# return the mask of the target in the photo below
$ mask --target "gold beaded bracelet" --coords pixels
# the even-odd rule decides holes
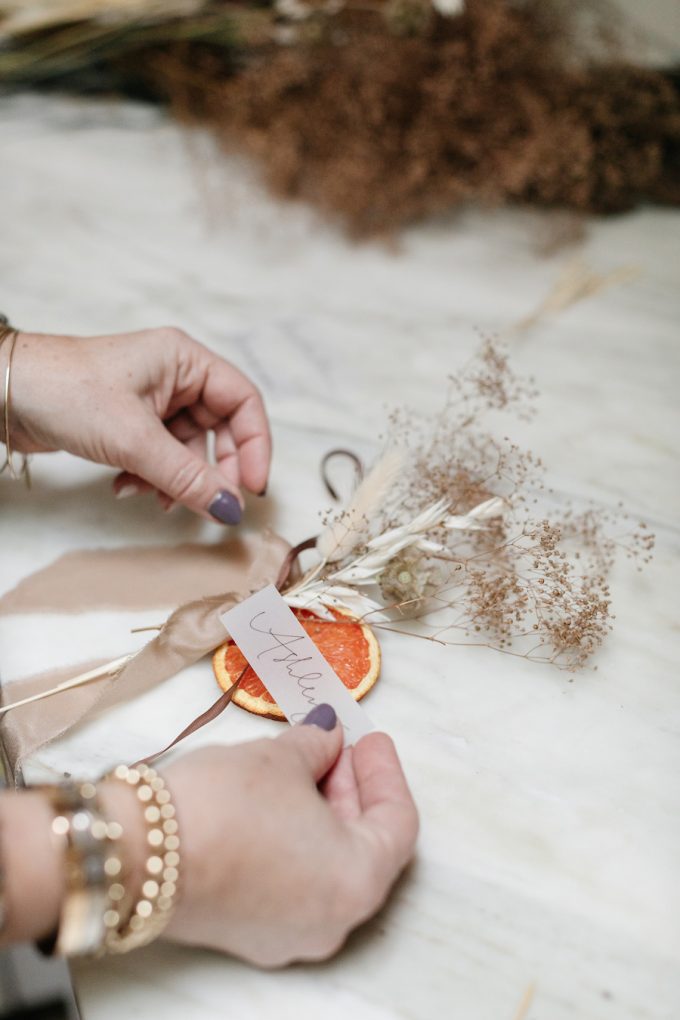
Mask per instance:
[[[134,905],[128,919],[124,920],[120,912],[113,909],[104,915],[105,934],[103,941],[103,952],[115,954],[124,953],[149,943],[160,935],[170,919],[175,903],[179,877],[180,862],[178,826],[170,794],[161,776],[151,767],[141,764],[134,767],[120,765],[104,778],[117,780],[134,788],[143,808],[144,818],[147,824],[146,840],[151,852],[145,863],[145,874],[140,897]]]

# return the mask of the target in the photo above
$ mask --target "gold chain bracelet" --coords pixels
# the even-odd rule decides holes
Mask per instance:
[[[120,765],[104,778],[126,783],[134,789],[143,809],[144,818],[147,825],[146,839],[150,852],[145,863],[145,876],[141,890],[141,895],[133,907],[129,919],[124,922],[115,910],[104,919],[106,930],[102,951],[114,954],[124,953],[149,943],[160,935],[170,919],[175,904],[178,885],[180,864],[178,825],[170,794],[163,779],[153,768],[140,764],[134,767]]]
[[[126,892],[121,880],[122,863],[118,845],[123,830],[116,821],[106,821],[102,816],[95,785],[89,782],[37,787],[45,792],[55,812],[51,827],[53,836],[63,844],[64,850],[66,888],[57,931],[38,945],[45,955],[74,956],[89,955],[99,951],[105,936],[107,915],[118,907]]]

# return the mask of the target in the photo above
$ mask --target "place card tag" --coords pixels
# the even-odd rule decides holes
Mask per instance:
[[[306,632],[274,585],[269,585],[219,616],[227,631],[291,723],[300,723],[314,706],[324,703],[333,706],[344,729],[344,746],[351,746],[374,728],[363,709],[357,703]]]

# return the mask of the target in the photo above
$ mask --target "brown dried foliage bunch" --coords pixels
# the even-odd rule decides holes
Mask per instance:
[[[488,429],[488,412],[515,412],[522,416],[532,414],[533,385],[514,376],[504,352],[488,341],[465,371],[451,379],[447,401],[434,425],[403,409],[392,415],[390,440],[406,448],[410,467],[392,493],[380,528],[399,525],[443,497],[450,503],[453,514],[465,514],[484,500],[500,495],[507,510],[477,531],[438,529],[432,537],[445,548],[434,554],[411,547],[388,566],[380,581],[384,599],[397,606],[398,627],[417,624],[420,635],[447,644],[480,644],[570,670],[581,668],[599,647],[612,626],[611,599],[608,578],[617,551],[623,551],[641,567],[651,556],[655,539],[644,523],[631,527],[624,513],[592,508],[577,513],[567,502],[544,488],[542,463],[529,451],[523,451],[508,439],[498,440]]]
[[[187,112],[213,127],[227,146],[243,148],[261,161],[269,184],[281,195],[305,197],[358,233],[380,232],[472,201],[493,204],[517,202],[602,213],[628,209],[642,200],[680,203],[680,93],[671,75],[612,60],[597,64],[575,58],[578,47],[569,27],[568,5],[555,0],[468,0],[461,14],[447,18],[437,15],[427,0],[392,0],[388,3],[354,4],[349,0],[332,15],[312,16],[292,30],[290,46],[262,45],[236,71],[204,46],[180,48],[151,63],[155,85]]]

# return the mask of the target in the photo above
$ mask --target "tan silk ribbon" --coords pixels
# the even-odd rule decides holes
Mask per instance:
[[[48,742],[64,734],[76,724],[87,720],[93,715],[147,691],[187,666],[193,664],[224,641],[225,632],[218,615],[245,597],[277,579],[290,548],[284,540],[266,531],[252,542],[252,553],[248,563],[240,562],[236,571],[225,562],[225,578],[229,577],[232,590],[188,602],[173,612],[159,633],[132,658],[118,674],[58,694],[46,701],[24,706],[8,713],[1,723],[3,750],[6,762],[16,783],[22,760]],[[80,671],[101,664],[94,662],[45,673],[11,684],[11,694],[4,690],[4,701],[16,700],[49,688]],[[130,586],[134,586],[134,577],[130,576]]]

